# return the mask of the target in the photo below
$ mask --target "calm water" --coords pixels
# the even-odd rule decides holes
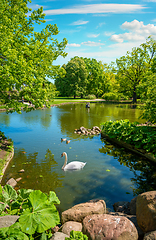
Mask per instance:
[[[53,107],[50,109],[38,110],[27,113],[23,113],[20,115],[16,113],[10,114],[0,113],[0,118],[1,130],[9,137],[13,140],[15,149],[15,155],[8,168],[2,182],[3,185],[12,177],[15,179],[22,177],[15,189],[22,188],[26,188],[39,189],[44,192],[55,191],[61,202],[59,208],[62,212],[75,204],[87,201],[96,198],[100,198],[105,200],[108,208],[112,208],[113,202],[122,201],[129,201],[133,198],[133,194],[145,190],[150,190],[151,187],[155,187],[155,171],[151,165],[146,163],[139,157],[129,152],[125,152],[124,149],[116,147],[112,145],[98,136],[90,137],[79,136],[74,134],[74,130],[82,126],[89,128],[95,126],[100,126],[101,123],[109,120],[128,119],[131,121],[142,121],[138,119],[140,113],[138,109],[133,109],[126,105],[119,105],[99,103],[90,103],[91,109],[86,109],[84,104],[70,104],[57,107]],[[87,163],[84,169],[79,171],[72,171],[64,172],[61,168],[65,160],[60,156],[63,151],[67,152],[69,162],[75,160],[82,161]],[[60,141],[61,137],[66,138],[71,140],[69,144]],[[25,169],[24,173],[19,173],[20,169]]]

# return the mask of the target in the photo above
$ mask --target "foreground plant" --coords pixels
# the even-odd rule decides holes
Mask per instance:
[[[70,237],[68,238],[69,237],[65,237],[65,240],[88,240],[88,237],[81,232],[80,231],[76,231],[72,230],[70,233]]]
[[[16,191],[9,185],[6,185],[2,188],[0,185],[0,212],[1,216],[4,215],[19,215],[19,221],[12,226],[8,228],[0,228],[0,235],[1,239],[25,239],[23,240],[31,239],[35,239],[37,235],[41,237],[39,239],[45,240],[52,235],[51,229],[60,223],[59,214],[54,204],[59,204],[60,202],[56,195],[53,191],[50,191],[49,195],[43,193],[39,190],[23,189]],[[7,238],[8,236],[12,236],[12,238]],[[19,235],[19,238],[16,237]]]

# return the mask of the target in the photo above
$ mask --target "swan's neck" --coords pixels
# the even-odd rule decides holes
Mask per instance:
[[[67,163],[67,155],[68,154],[64,153],[65,157],[65,161],[63,166],[62,169],[64,169]]]

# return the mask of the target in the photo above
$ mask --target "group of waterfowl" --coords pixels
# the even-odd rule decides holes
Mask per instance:
[[[85,163],[83,162],[77,161],[73,161],[67,164],[67,159],[68,161],[67,154],[68,153],[64,152],[61,154],[61,157],[65,156],[65,161],[63,167],[62,165],[62,170],[66,171],[69,170],[79,170],[83,168],[86,164],[86,161]],[[70,143],[70,140],[68,140],[65,138],[61,138],[61,142],[66,142],[66,144]]]
[[[69,142],[70,144],[70,140],[68,140],[65,138],[61,138],[61,142],[65,141],[67,145]]]

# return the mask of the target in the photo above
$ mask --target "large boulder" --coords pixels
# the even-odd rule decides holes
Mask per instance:
[[[135,197],[131,200],[130,205],[130,214],[132,215],[136,215],[136,201],[137,197]]]
[[[114,216],[107,214],[93,214],[95,215],[86,216],[83,221],[83,232],[92,240],[107,240],[111,239],[120,240],[137,240],[138,238],[138,233],[136,228],[132,222],[128,219],[126,217],[120,216]]]
[[[136,217],[136,215],[129,215],[124,213],[118,212],[109,212],[110,215],[117,216],[123,216],[129,219],[135,226],[138,232],[138,237],[139,235],[138,239],[141,240],[142,240],[144,236],[144,232],[142,231],[138,225]]]
[[[137,196],[136,205],[136,213],[137,221],[139,226],[142,230],[142,231],[146,233],[146,232],[155,231],[156,229],[156,191],[150,191],[141,194]]]
[[[106,204],[104,200],[94,200],[96,201],[92,201],[84,203],[83,203],[76,205],[69,209],[63,212],[62,213],[62,223],[64,223],[70,221],[82,222],[85,216],[86,217],[87,215],[96,214],[102,214],[106,213]]]
[[[69,222],[65,222],[59,230],[60,231],[64,233],[65,234],[69,235],[70,237],[70,233],[72,230],[77,231],[82,231],[82,223],[78,222],[70,221]]]

